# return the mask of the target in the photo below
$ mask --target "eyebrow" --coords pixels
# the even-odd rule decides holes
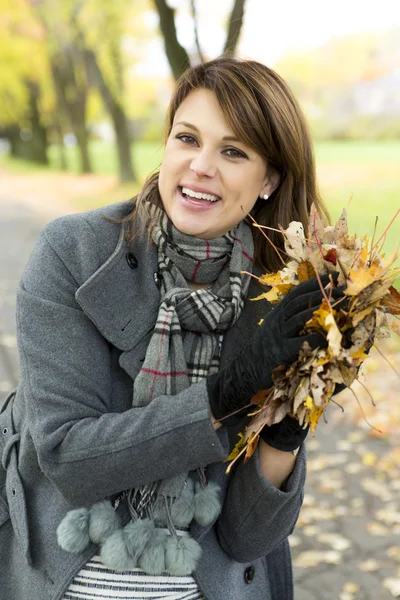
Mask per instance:
[[[182,125],[195,131],[198,133],[200,133],[199,129],[194,125],[187,122],[178,122],[173,125],[173,127],[174,127],[178,125]],[[224,142],[225,141],[239,142],[240,144],[240,140],[235,136],[225,136],[222,138]]]

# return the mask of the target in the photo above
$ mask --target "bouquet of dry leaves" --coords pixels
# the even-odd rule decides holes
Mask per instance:
[[[349,234],[345,209],[335,226],[326,225],[313,208],[307,234],[300,222],[291,222],[286,230],[281,229],[286,253],[290,259],[281,271],[261,276],[259,282],[271,288],[253,300],[266,300],[276,305],[296,285],[315,277],[319,280],[322,274],[339,272],[338,285],[344,286],[344,299],[335,302],[322,287],[324,299],[305,326],[303,334],[317,332],[326,338],[327,346],[313,350],[305,343],[296,362],[287,367],[278,367],[273,373],[273,388],[259,392],[252,400],[255,409],[249,414],[252,418],[230,456],[228,471],[240,456],[251,457],[257,446],[259,434],[264,426],[280,422],[288,414],[298,419],[301,425],[310,427],[313,432],[331,399],[336,386],[341,384],[349,387],[358,376],[358,368],[367,357],[368,350],[375,341],[394,332],[400,335],[400,294],[393,285],[400,272],[394,265],[399,253],[386,258],[382,251],[387,229],[375,243],[373,239]],[[254,223],[260,229],[268,229]]]

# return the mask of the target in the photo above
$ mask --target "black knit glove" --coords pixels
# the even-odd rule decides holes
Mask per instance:
[[[225,368],[205,379],[211,410],[217,420],[224,419],[224,423],[232,425],[242,418],[244,414],[229,415],[247,407],[252,397],[260,390],[269,389],[272,385],[272,371],[280,365],[289,365],[297,359],[302,345],[306,340],[312,348],[326,346],[326,340],[318,334],[314,333],[304,336],[298,336],[301,330],[321,303],[323,296],[317,280],[315,278],[293,288],[285,298],[273,309],[266,316],[249,343],[243,348],[238,356]],[[334,288],[332,294],[334,301],[344,295],[342,290]],[[329,283],[329,275],[321,276],[323,287]]]
[[[260,433],[260,437],[270,446],[282,451],[291,452],[299,447],[305,439],[309,431],[309,425],[304,428],[300,425],[297,419],[286,415],[282,421],[276,424],[269,426],[265,426]]]

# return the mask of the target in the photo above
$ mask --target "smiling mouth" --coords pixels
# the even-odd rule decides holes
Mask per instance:
[[[179,186],[178,188],[182,196],[186,199],[190,201],[204,203],[202,202],[215,203],[222,199],[219,196],[202,192],[196,192],[186,187]]]

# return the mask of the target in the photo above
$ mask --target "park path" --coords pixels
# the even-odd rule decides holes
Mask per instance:
[[[367,419],[383,433],[376,432],[362,418],[356,400],[346,391],[337,399],[346,408],[343,415],[338,407],[331,405],[327,424],[321,422],[315,436],[308,439],[309,470],[304,503],[296,529],[290,539],[293,555],[295,578],[295,600],[389,600],[400,596],[400,381],[383,359],[372,350],[366,383],[377,404],[376,408],[370,407],[368,395],[362,390],[357,390],[357,394],[362,401]],[[46,188],[46,180],[35,179],[34,189],[31,180],[20,177],[16,186],[15,175],[0,173],[0,405],[7,393],[18,381],[18,361],[15,334],[15,290],[27,259],[39,232],[48,221],[62,214],[76,211],[76,205],[69,203],[66,194],[69,185],[78,185],[76,181],[63,180],[63,193],[58,193],[56,184]],[[391,343],[382,346],[393,363],[399,364],[399,346]]]

